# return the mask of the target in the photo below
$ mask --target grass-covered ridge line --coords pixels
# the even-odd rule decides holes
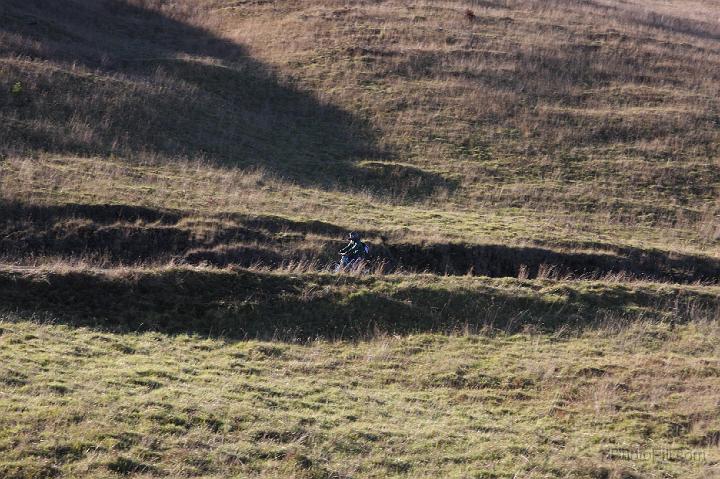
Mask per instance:
[[[508,207],[468,207],[449,202],[438,205],[425,202],[398,204],[382,197],[339,190],[325,191],[287,183],[262,171],[212,168],[203,162],[180,162],[172,165],[128,164],[121,159],[83,158],[40,154],[38,158],[9,158],[0,165],[0,196],[4,203],[3,211],[27,210],[25,214],[44,216],[54,211],[63,216],[74,211],[82,217],[109,205],[111,210],[131,211],[148,209],[152,216],[163,215],[166,219],[179,215],[225,215],[276,219],[280,223],[328,223],[346,230],[367,224],[370,230],[408,241],[502,242],[508,244],[539,242],[550,247],[563,245],[568,242],[671,251],[687,254],[718,256],[720,244],[715,236],[716,223],[714,213],[700,223],[676,222],[672,227],[645,221],[648,217],[626,210],[621,221],[610,221],[585,212],[534,211],[530,215],[526,208]]]
[[[293,263],[312,264],[320,270],[337,260],[337,254],[350,230],[346,227],[325,221],[287,218],[282,216],[220,212],[214,214],[189,211],[160,209],[123,204],[33,204],[0,200],[0,252],[9,260],[23,264],[36,264],[49,258],[90,261],[106,267],[177,263],[223,267],[231,265],[246,267],[257,265],[274,268]],[[417,234],[398,233],[375,224],[365,224],[358,230],[372,250],[370,262],[382,272],[412,271],[438,274],[533,278],[540,277],[595,278],[616,275],[653,281],[694,282],[717,282],[720,278],[720,259],[706,254],[690,254],[648,247],[623,246],[578,238],[562,241],[527,240],[519,244],[503,244],[497,237],[486,241],[449,241]]]
[[[340,276],[324,273],[301,273],[178,267],[152,269],[128,268],[110,272],[78,269],[63,271],[5,271],[0,274],[3,309],[76,325],[90,325],[119,331],[152,330],[175,333],[188,332],[218,336],[304,340],[320,337],[337,339],[371,337],[379,331],[390,333],[465,330],[476,331],[487,327],[514,331],[529,327],[545,330],[596,324],[612,319],[653,319],[683,322],[712,314],[720,307],[720,288],[716,286],[697,286],[631,282],[494,279],[479,277],[440,277],[432,275],[368,276]]]

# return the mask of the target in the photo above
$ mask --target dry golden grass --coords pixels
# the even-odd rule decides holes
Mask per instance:
[[[551,0],[399,1],[69,0],[65,2],[3,0],[0,14],[0,476],[16,479],[59,477],[479,477],[707,478],[718,474],[718,270],[720,251],[720,3],[708,0]],[[347,230],[359,230],[400,267],[394,274],[329,274],[326,269]]]
[[[3,31],[0,70],[3,90],[21,84],[0,110],[7,136],[3,139],[2,196],[7,199],[40,202],[140,204],[207,212],[243,212],[319,219],[349,228],[368,223],[388,234],[427,240],[602,242],[716,255],[720,230],[717,84],[720,56],[716,28],[704,19],[717,14],[715,4],[691,2],[665,4],[605,2],[412,2],[352,3],[330,1],[246,4],[145,1],[114,11],[100,3],[79,2],[77,16],[10,5]],[[144,15],[133,42],[119,47],[128,15]],[[105,29],[77,24],[92,14],[107,24]],[[71,30],[98,43],[81,47]],[[475,13],[471,22],[464,13],[469,8]]]
[[[264,478],[403,477],[545,478],[550,477],[636,478],[645,477],[709,478],[717,475],[718,454],[717,377],[720,370],[717,321],[698,321],[676,328],[648,321],[571,335],[523,334],[382,336],[360,343],[317,341],[303,345],[151,333],[121,334],[28,321],[15,315],[0,315],[0,384],[0,476],[11,478],[48,477],[260,477]]]

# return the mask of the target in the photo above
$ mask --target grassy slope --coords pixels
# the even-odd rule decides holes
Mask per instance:
[[[633,282],[492,279],[479,277],[439,277],[432,275],[352,276],[284,271],[221,270],[206,268],[127,269],[110,271],[73,268],[61,272],[51,267],[47,269],[1,272],[0,281],[4,309],[76,325],[93,325],[122,331],[153,330],[171,333],[193,332],[239,338],[285,339],[304,341],[317,337],[332,339],[354,339],[371,337],[378,332],[393,334],[428,331],[445,332],[461,330],[475,332],[494,327],[511,332],[527,328],[547,332],[617,321],[652,320],[676,323],[715,316],[720,305],[720,289],[716,286],[696,286]]]
[[[591,241],[717,255],[717,105],[714,89],[719,71],[716,27],[695,16],[693,4],[666,7],[662,17],[646,14],[639,5],[608,2],[609,8],[580,2],[488,2],[474,8],[475,20],[467,21],[464,3],[431,2],[409,6],[401,3],[359,4],[327,1],[234,5],[208,1],[189,9],[182,3],[150,2],[151,10],[132,7],[111,9],[80,1],[77,14],[10,6],[6,15],[1,79],[7,99],[0,113],[8,134],[4,141],[8,155],[2,166],[3,198],[33,202],[138,204],[205,212],[251,212],[325,221],[351,228],[363,224],[408,238],[497,242],[544,241],[561,250],[568,242]],[[269,173],[238,182],[224,167],[260,168]],[[178,158],[204,159],[202,165],[189,167]],[[17,81],[23,91],[8,94]],[[129,27],[134,29],[133,41],[126,41]],[[714,5],[701,6],[712,17]]]
[[[16,316],[4,315],[0,340],[0,475],[7,478],[66,477],[111,477],[132,472],[137,477],[271,477],[320,478],[343,477],[588,477],[597,478],[662,477],[707,478],[718,472],[717,380],[720,373],[718,323],[699,321],[675,328],[643,322],[619,331],[611,328],[564,336],[526,334],[482,336],[424,334],[404,336],[379,336],[365,343],[314,342],[306,345],[250,341],[236,342],[183,335],[171,336],[155,333],[115,334],[58,325],[38,325]]]
[[[412,275],[360,277],[285,271],[216,270],[208,268],[118,269],[48,268],[2,271],[3,312],[0,317],[0,473],[9,478],[66,476],[103,477],[131,474],[140,477],[475,477],[711,477],[720,462],[717,445],[718,309],[718,287],[635,282],[528,280]]]
[[[700,256],[710,268],[720,255],[717,81],[720,71],[716,4],[708,2],[520,1],[455,2],[225,1],[74,2],[72,7],[12,0],[0,4],[0,243],[3,265],[0,277],[0,477],[105,477],[131,473],[148,476],[427,477],[710,477],[717,472],[718,287],[623,281],[621,274],[600,281],[419,275],[342,277],[290,268],[278,270],[164,266],[196,252],[240,259],[253,249],[283,257],[311,257],[333,250],[346,229],[359,229],[395,244],[426,242],[423,249],[455,242],[542,246],[569,257],[590,252],[619,257],[660,258],[682,270]],[[130,216],[103,207],[84,217],[87,205],[124,205]],[[637,447],[646,455],[625,460],[611,450]],[[682,455],[674,460],[648,457],[649,447]]]

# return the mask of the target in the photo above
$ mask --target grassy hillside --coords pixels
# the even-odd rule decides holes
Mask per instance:
[[[326,221],[348,229],[362,225],[407,237],[409,241],[460,239],[474,243],[540,241],[560,250],[577,241],[718,255],[718,107],[715,86],[719,75],[717,27],[705,19],[718,15],[712,3],[565,2],[443,2],[407,3],[283,2],[238,4],[230,2],[73,2],[73,8],[4,1],[0,80],[4,98],[0,114],[4,130],[3,197],[34,203],[114,203],[220,213],[247,212]]]
[[[294,271],[220,270],[209,268],[184,268],[91,270],[81,267],[59,269],[51,266],[3,271],[0,276],[4,310],[79,326],[95,326],[116,331],[154,330],[173,334],[187,332],[238,338],[281,339],[301,342],[318,337],[334,340],[366,339],[378,333],[401,334],[412,332],[475,332],[497,329],[510,332],[527,329],[549,333],[566,328],[592,327],[611,321],[651,320],[676,324],[715,316],[720,306],[720,289],[716,286],[692,286],[637,282],[622,282],[607,278],[601,281],[523,280],[420,275],[354,276]]]
[[[628,281],[526,280],[422,275],[358,276],[296,271],[198,268],[138,268],[90,269],[62,264],[5,269],[0,275],[3,302],[0,314],[0,474],[8,478],[81,477],[287,477],[304,478],[363,477],[580,477],[603,478],[656,477],[712,477],[718,466],[717,378],[720,370],[718,348],[719,287]]]
[[[535,478],[548,477],[617,478],[655,477],[716,478],[719,463],[717,399],[719,323],[700,321],[673,328],[642,321],[620,331],[612,327],[572,335],[498,334],[492,336],[424,334],[379,337],[359,343],[314,342],[303,345],[150,333],[116,334],[60,325],[36,325],[22,316],[3,316],[0,340],[0,475],[5,478],[66,477],[276,477],[280,478],[421,477]]]
[[[68,477],[273,477],[282,478],[455,477],[705,478],[720,475],[718,406],[720,275],[720,5],[711,1],[610,0],[338,1],[124,0],[0,1],[0,478],[17,479]],[[369,274],[333,274],[328,267],[350,231],[360,231],[374,251]]]

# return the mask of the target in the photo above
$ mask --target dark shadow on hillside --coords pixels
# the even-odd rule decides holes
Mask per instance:
[[[84,205],[42,206],[0,201],[0,256],[13,261],[50,255],[71,258],[101,259],[112,264],[136,265],[147,262],[164,263],[171,261],[196,265],[203,264],[221,267],[262,265],[271,268],[292,262],[307,261],[323,266],[337,260],[337,251],[343,246],[348,230],[337,225],[315,220],[294,220],[273,216],[251,216],[239,214],[227,214],[214,217],[193,217],[177,212],[123,205]],[[373,261],[385,264],[384,272],[401,270],[424,271],[440,275],[466,275],[498,277],[538,276],[600,278],[606,275],[622,275],[656,281],[687,283],[698,281],[720,283],[720,260],[712,257],[597,243],[540,244],[536,246],[450,243],[391,243],[377,230],[366,229],[361,233],[371,247]]]
[[[489,244],[480,245],[474,244],[451,243],[447,244],[406,244],[390,245],[386,247],[389,255],[397,259],[400,265],[416,270],[433,272],[437,274],[458,275],[467,274],[494,277],[517,277],[523,275],[528,278],[544,277],[595,278],[617,275],[652,281],[665,281],[681,283],[703,282],[716,283],[720,282],[720,260],[710,257],[687,255],[659,250],[628,247],[618,247],[611,251],[577,251],[536,247]]]
[[[634,8],[632,4],[611,5],[594,0],[584,0],[580,2],[572,0],[562,6],[567,9],[574,9],[579,6],[583,8],[592,7],[599,17],[608,17],[627,22],[632,21],[636,22],[643,26],[696,37],[700,39],[715,40],[720,39],[720,27],[715,23],[676,16],[666,12],[659,13],[647,8],[641,9]],[[542,8],[547,8],[544,1],[534,3]]]
[[[0,55],[34,60],[33,64],[9,64],[11,75],[0,82],[3,93],[0,109],[7,130],[2,147],[24,151],[45,151],[84,155],[111,155],[172,161],[178,158],[202,158],[223,166],[262,167],[299,183],[329,188],[338,187],[374,189],[375,172],[357,164],[360,159],[388,160],[389,154],[378,146],[375,133],[365,119],[320,100],[295,85],[293,79],[281,78],[271,67],[251,58],[241,45],[154,11],[119,0],[69,0],[61,3],[42,0],[7,0],[0,4],[0,30],[8,41],[0,45]],[[439,175],[409,170],[405,172],[423,187],[411,194],[422,195],[445,183]],[[21,91],[9,94],[16,81],[21,83]],[[383,191],[386,185],[379,184],[376,190]],[[52,62],[42,66],[37,60]]]
[[[55,221],[66,219],[84,219],[103,225],[124,222],[134,223],[138,222],[159,223],[164,225],[177,223],[182,217],[180,213],[167,210],[160,210],[141,206],[116,204],[79,204],[47,205],[27,204],[15,201],[0,200],[0,223],[14,224],[23,223],[29,224],[48,225]]]
[[[528,287],[507,288],[476,284],[468,289],[456,286],[445,288],[429,283],[378,288],[378,280],[326,275],[278,275],[244,271],[228,272],[177,269],[158,272],[102,275],[88,272],[50,273],[34,276],[17,273],[0,273],[1,311],[24,318],[120,332],[155,331],[172,334],[193,334],[240,339],[255,338],[302,342],[317,338],[350,340],[370,338],[381,332],[395,334],[427,332],[478,331],[487,326],[513,332],[529,327],[546,332],[574,326],[589,326],[607,319],[624,320],[662,318],[680,322],[718,311],[718,297],[709,294],[684,292],[670,288],[652,291],[620,285],[596,285],[585,289],[559,285],[547,296]]]
[[[664,13],[660,14],[653,12],[633,15],[633,18],[643,25],[647,27],[670,31],[677,34],[692,36],[702,40],[711,40],[715,41],[720,40],[720,29],[716,23],[704,22],[691,19],[678,17]]]

